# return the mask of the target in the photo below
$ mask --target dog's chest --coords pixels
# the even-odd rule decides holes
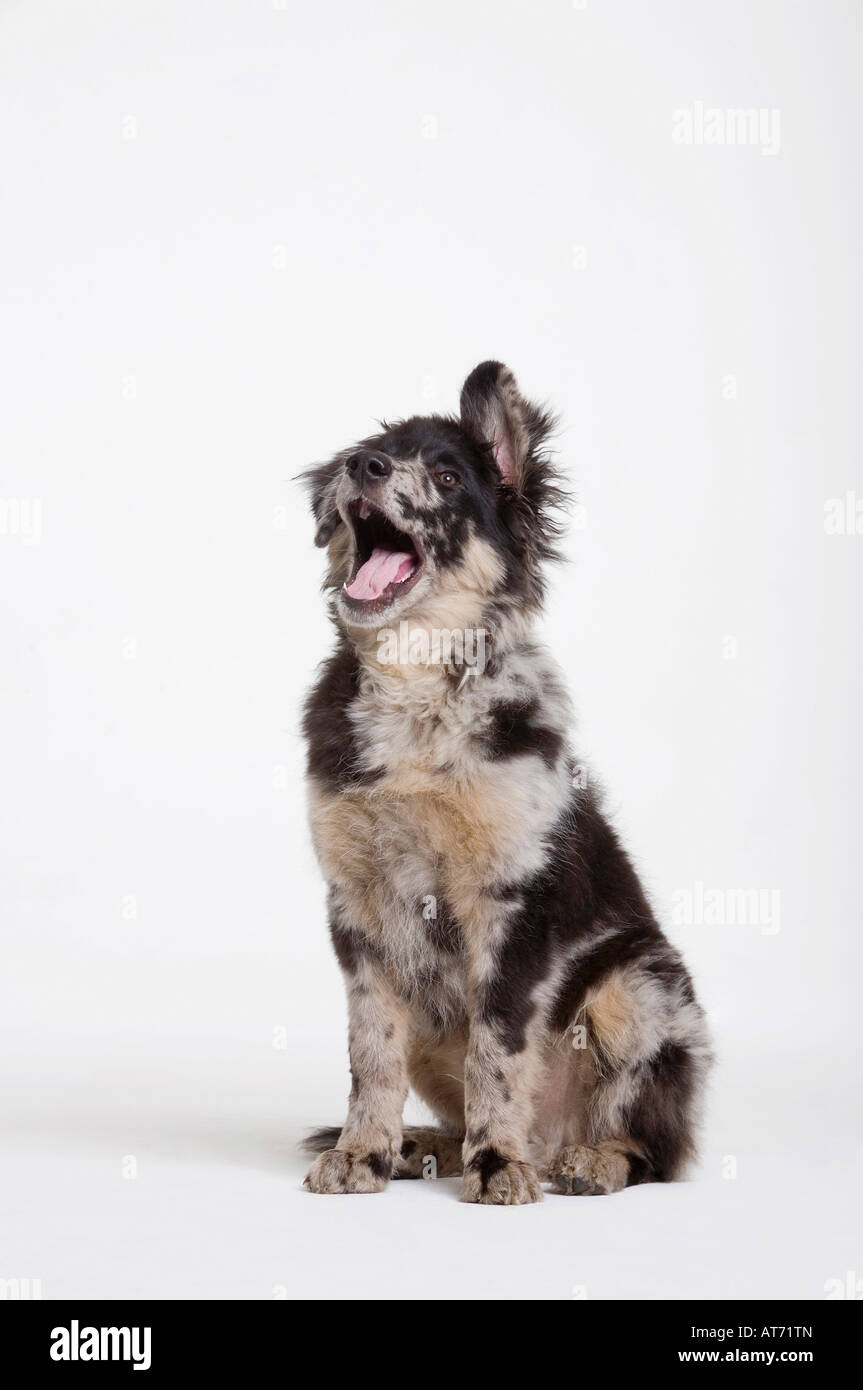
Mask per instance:
[[[477,762],[470,772],[430,767],[414,757],[392,765],[370,785],[331,793],[312,789],[310,803],[313,838],[325,874],[349,923],[365,934],[383,955],[399,992],[420,1010],[440,1020],[460,1018],[464,1011],[471,938],[487,921],[500,889],[522,880],[542,866],[545,833],[558,813],[547,770],[536,760],[499,764]]]
[[[353,929],[363,933],[383,959],[396,990],[415,1009],[439,1023],[456,1021],[464,1015],[466,988],[466,944],[463,927],[456,915],[446,887],[452,870],[443,829],[444,804],[433,792],[387,786],[382,781],[371,788],[348,790],[333,794],[311,791],[310,810],[315,847],[339,909]]]
[[[539,756],[489,757],[482,718],[495,697],[494,691],[442,703],[435,683],[415,681],[396,698],[381,698],[380,691],[365,687],[350,709],[355,775],[343,786],[310,785],[310,818],[316,850],[342,916],[376,945],[401,993],[425,1012],[448,1018],[463,1013],[471,949],[507,890],[542,868],[548,833],[559,815],[567,787],[559,770],[552,771]]]

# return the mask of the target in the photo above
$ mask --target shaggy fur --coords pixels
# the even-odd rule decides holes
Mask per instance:
[[[505,366],[486,361],[464,383],[459,418],[414,418],[390,426],[307,473],[319,544],[329,549],[327,589],[338,640],[305,705],[309,806],[314,845],[329,888],[329,929],[347,987],[352,1088],[344,1127],[312,1136],[307,1188],[316,1193],[378,1192],[393,1178],[463,1173],[462,1200],[505,1205],[539,1201],[543,1180],[567,1195],[599,1195],[642,1182],[674,1180],[693,1154],[696,1117],[710,1055],[704,1019],[682,959],[661,933],[630,861],[569,748],[572,710],[557,666],[532,635],[544,592],[544,569],[557,553],[563,492],[546,450],[552,419],[523,398]],[[403,1131],[402,1111],[410,1085],[440,1118],[441,1130]],[[421,659],[384,653],[397,630],[417,640]],[[483,633],[483,661],[474,659]]]

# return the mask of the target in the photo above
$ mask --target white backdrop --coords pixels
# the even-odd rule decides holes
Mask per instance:
[[[280,3],[34,0],[0,5],[3,410],[0,418],[2,1075],[0,1278],[40,1280],[42,1296],[822,1297],[863,1274],[859,1205],[860,745],[859,581],[863,543],[853,511],[861,474],[859,198],[861,11],[852,4],[595,0]],[[543,627],[577,697],[580,748],[601,777],[664,923],[690,960],[720,1051],[700,1172],[691,1184],[510,1211],[461,1207],[453,1182],[404,1184],[375,1199],[330,1201],[303,1194],[295,1138],[306,1125],[341,1120],[348,1088],[342,987],[324,930],[323,893],[305,828],[298,718],[302,695],[330,641],[318,592],[322,562],[294,473],[369,430],[376,417],[455,407],[463,375],[489,355],[506,360],[527,392],[561,411],[560,451],[581,503]]]

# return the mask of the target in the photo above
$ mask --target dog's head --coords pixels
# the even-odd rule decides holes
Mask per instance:
[[[553,423],[548,413],[522,398],[511,371],[491,360],[476,367],[463,384],[459,417],[416,417],[390,425],[306,473],[317,529],[316,544],[329,547],[330,569],[327,583],[334,590],[336,615],[345,629],[372,628],[406,617],[443,624],[476,617],[494,603],[533,610],[542,601],[542,564],[555,556],[560,527],[553,514],[565,499],[544,449]]]

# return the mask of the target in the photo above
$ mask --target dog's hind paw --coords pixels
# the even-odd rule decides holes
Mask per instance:
[[[549,1167],[549,1175],[556,1191],[564,1195],[605,1195],[622,1190],[626,1186],[629,1170],[629,1161],[627,1155],[616,1148],[602,1146],[594,1147],[575,1145],[562,1150]]]

